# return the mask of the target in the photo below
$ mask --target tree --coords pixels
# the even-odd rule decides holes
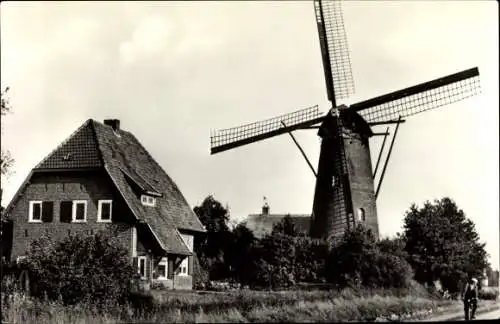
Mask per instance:
[[[1,151],[1,159],[0,163],[1,169],[1,175],[2,177],[6,175],[12,166],[14,162],[14,160],[11,155],[9,151],[2,148]],[[7,93],[9,89],[8,86],[5,90],[1,92],[1,115],[3,120],[3,116],[4,116],[12,111],[12,109],[9,103],[9,99],[6,96]],[[2,126],[2,130],[3,132],[3,128]]]
[[[257,242],[257,240],[251,230],[247,228],[245,224],[238,224],[232,231],[232,235],[231,242],[228,246],[225,255],[225,259],[229,265],[232,278],[243,284],[249,284],[253,277],[253,272],[254,272],[252,260],[253,256],[252,254]]]
[[[292,236],[276,233],[271,235],[267,235],[260,240],[259,244],[255,248],[253,255],[255,270],[255,276],[252,282],[254,286],[266,287],[274,289],[290,287],[296,283],[295,272],[295,266],[296,254],[295,241]]]
[[[406,213],[404,221],[404,228],[405,250],[408,254],[408,259],[415,272],[415,278],[418,282],[427,284],[432,286],[436,280],[440,280],[444,289],[448,289],[451,293],[459,291],[461,286],[468,276],[474,276],[481,278],[488,265],[485,244],[479,242],[479,236],[472,221],[466,218],[465,213],[457,207],[456,203],[447,197],[433,203],[428,201],[419,209],[414,203]]]
[[[203,201],[201,205],[194,208],[194,211],[207,230],[204,239],[195,240],[195,250],[202,268],[209,272],[209,278],[213,280],[224,279],[228,277],[230,272],[229,267],[225,259],[225,254],[231,241],[231,233],[227,224],[229,217],[228,209],[210,195]]]
[[[33,242],[27,256],[25,265],[30,273],[34,296],[39,297],[46,296],[50,299],[55,300],[59,299],[66,304],[74,304],[82,302],[90,302],[99,307],[104,307],[123,302],[130,292],[131,282],[138,274],[130,262],[127,250],[108,234],[104,233],[98,233],[91,236],[71,235],[60,241],[55,241],[49,237],[45,236]]]
[[[298,235],[298,233],[292,219],[290,215],[286,215],[279,223],[274,224],[272,230],[271,235],[273,235],[279,233],[284,235],[288,235],[294,237]]]
[[[395,287],[397,288],[408,287],[413,274],[410,266],[402,256],[392,253],[393,244],[384,243],[380,245],[377,242],[371,231],[366,229],[361,224],[355,228],[346,232],[338,244],[332,248],[327,260],[327,277],[328,281],[341,287],[352,286],[359,287],[361,286],[373,288],[381,287],[388,288]]]

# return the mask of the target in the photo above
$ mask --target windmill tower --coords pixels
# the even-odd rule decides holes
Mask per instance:
[[[312,212],[310,233],[313,237],[336,238],[358,223],[362,223],[378,237],[378,226],[376,202],[400,124],[406,121],[402,118],[453,103],[477,94],[480,90],[478,68],[473,68],[347,106],[339,104],[340,100],[348,98],[355,91],[340,1],[313,0],[321,50],[328,99],[331,104],[327,113],[320,113],[318,106],[314,106],[265,120],[232,128],[220,130],[211,134],[211,154],[217,153],[287,133],[291,136],[316,178],[316,184]],[[317,129],[321,140],[321,146],[317,173],[292,133],[295,129]],[[390,146],[377,184],[374,183],[389,132],[389,126],[384,133],[373,133],[372,126],[395,125]],[[369,139],[373,136],[385,136],[378,156],[376,165],[373,171],[369,145]]]

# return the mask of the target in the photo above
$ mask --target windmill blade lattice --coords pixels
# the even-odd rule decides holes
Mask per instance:
[[[377,122],[384,122],[398,119],[399,116],[405,117],[460,101],[466,98],[476,95],[481,91],[480,87],[478,67],[467,70],[414,86],[351,105],[351,108],[356,110],[368,123]]]
[[[213,154],[251,143],[268,138],[286,133],[293,130],[317,124],[323,120],[324,114],[319,111],[318,105],[303,109],[266,120],[256,122],[232,128],[217,131],[211,134],[211,154]],[[288,127],[283,127],[284,122]]]
[[[315,0],[314,5],[319,36],[325,74],[328,95],[328,99],[332,101],[334,105],[337,105],[339,100],[347,98],[354,93],[354,83],[351,66],[351,62],[341,6],[341,2],[337,0]]]

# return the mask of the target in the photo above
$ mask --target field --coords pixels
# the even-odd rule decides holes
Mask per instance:
[[[126,322],[275,322],[321,322],[344,321],[405,320],[421,318],[451,308],[459,310],[461,306],[457,301],[444,300],[431,296],[422,288],[415,285],[413,289],[401,290],[360,290],[346,289],[342,291],[297,291],[275,292],[245,290],[225,292],[196,292],[160,291],[148,296],[135,296],[128,305],[119,305],[100,313],[93,305],[80,305],[69,307],[64,307],[54,302],[42,302],[29,299],[16,294],[10,296],[2,304],[3,321],[11,323],[103,323]]]

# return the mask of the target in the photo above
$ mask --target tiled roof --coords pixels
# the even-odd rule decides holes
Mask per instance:
[[[191,209],[177,186],[134,136],[129,132],[122,130],[115,131],[109,126],[90,119],[62,144],[40,163],[35,169],[50,168],[60,169],[65,168],[99,167],[104,166],[134,215],[148,224],[164,249],[169,253],[187,255],[191,254],[181,238],[178,230],[185,230],[199,232],[204,232],[205,228]],[[133,188],[131,181],[135,183],[143,191],[157,193],[162,196],[156,198],[156,207],[142,205],[139,194]],[[62,159],[70,153],[71,159]]]
[[[102,167],[102,161],[101,161],[96,138],[92,129],[87,122],[78,128],[67,140],[63,142],[57,147],[43,160],[34,169],[48,169],[71,168],[87,168]]]
[[[261,214],[250,214],[245,221],[247,227],[254,232],[254,235],[259,238],[261,238],[267,234],[271,233],[274,225],[282,221],[286,216],[290,216],[291,220],[295,226],[297,231],[303,233],[309,233],[310,224],[311,218],[311,214],[267,214],[269,215]]]

